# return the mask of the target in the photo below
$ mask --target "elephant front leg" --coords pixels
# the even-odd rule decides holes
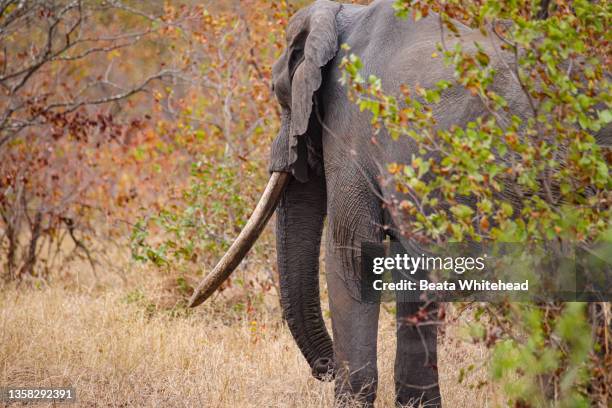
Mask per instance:
[[[395,377],[396,399],[399,406],[410,406],[441,407],[441,399],[438,381],[437,356],[437,326],[435,321],[427,321],[422,324],[416,323],[411,319],[419,310],[421,303],[399,301],[397,305],[397,345],[395,365]],[[436,313],[429,312],[435,317]]]
[[[375,200],[352,196],[351,191],[336,195],[332,193],[328,207],[328,224],[326,247],[326,272],[333,332],[334,356],[337,369],[335,383],[335,392],[337,405],[344,406],[372,406],[376,397],[377,383],[377,333],[380,302],[368,303],[360,300],[361,257],[360,250],[362,241],[379,242],[383,239],[378,218],[379,211]]]
[[[338,405],[354,406],[354,402],[360,402],[367,406],[371,406],[376,398],[377,382],[377,333],[379,313],[379,304],[367,304],[355,299],[349,292],[340,276],[344,271],[339,267],[332,267],[335,261],[326,256],[327,277],[334,342],[334,356],[337,368],[335,383],[335,397]]]

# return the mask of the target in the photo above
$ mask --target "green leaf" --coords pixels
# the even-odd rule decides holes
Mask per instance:
[[[451,211],[457,218],[462,219],[468,218],[474,213],[473,209],[467,206],[462,204],[459,204],[452,207],[451,206]]]

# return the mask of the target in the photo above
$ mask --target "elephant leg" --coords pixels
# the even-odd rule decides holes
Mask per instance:
[[[357,192],[354,179],[352,184],[345,184],[346,188],[328,188],[328,222],[325,262],[334,342],[334,356],[337,369],[335,384],[335,392],[337,404],[354,406],[355,402],[371,407],[376,397],[377,381],[377,334],[380,302],[366,302],[360,300],[361,256],[360,252],[361,242],[381,242],[382,238],[379,207],[376,199],[366,191]]]
[[[416,325],[410,322],[410,317],[417,313],[422,304],[417,302],[397,302],[397,344],[395,366],[395,377],[396,399],[398,406],[408,406],[441,407],[441,399],[438,381],[437,358],[437,326],[434,321],[426,321],[425,324]]]
[[[363,303],[353,298],[347,289],[342,279],[338,279],[336,274],[343,271],[332,267],[327,277],[331,312],[334,343],[334,357],[337,368],[335,383],[335,390],[336,400],[340,403],[362,402],[367,406],[374,403],[376,395],[378,374],[376,357],[377,349],[377,334],[379,311],[379,303],[369,304]],[[326,265],[334,264],[336,261],[327,261]]]

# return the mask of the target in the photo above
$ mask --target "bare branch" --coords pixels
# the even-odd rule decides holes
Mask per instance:
[[[139,85],[119,94],[112,95],[108,97],[90,100],[79,101],[75,101],[64,103],[58,103],[50,104],[45,110],[45,112],[61,108],[65,108],[67,113],[72,112],[83,106],[107,104],[113,102],[125,99],[137,93],[144,91],[147,86],[153,81],[172,76],[173,74],[177,74],[180,72],[176,70],[163,70],[148,77]],[[2,145],[2,141],[0,139],[0,146]]]

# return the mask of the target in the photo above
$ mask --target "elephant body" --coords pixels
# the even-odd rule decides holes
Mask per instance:
[[[273,85],[283,113],[281,129],[272,147],[270,171],[293,174],[277,208],[277,249],[284,316],[301,350],[318,378],[335,373],[337,400],[358,400],[371,405],[375,398],[377,382],[377,336],[379,304],[365,302],[360,297],[360,248],[362,242],[382,242],[387,236],[405,241],[393,227],[402,224],[384,203],[405,199],[388,180],[387,163],[407,163],[419,152],[415,141],[403,137],[394,142],[383,129],[375,135],[370,122],[371,116],[360,111],[357,105],[349,100],[347,88],[341,84],[341,60],[347,53],[338,46],[346,43],[364,64],[361,74],[365,79],[372,74],[381,79],[384,92],[400,98],[400,85],[430,87],[439,81],[453,79],[453,70],[433,55],[442,33],[438,17],[433,14],[418,21],[398,19],[392,6],[395,0],[379,0],[367,6],[350,5],[321,0],[296,13],[287,27],[287,48],[273,68]],[[418,311],[418,303],[397,303],[397,347],[395,367],[397,402],[401,405],[419,402],[427,406],[441,406],[436,359],[436,329],[433,325],[417,328],[405,323],[407,317]],[[460,40],[469,51],[476,40],[499,59],[491,59],[497,71],[493,89],[507,99],[511,113],[525,117],[528,106],[518,84],[512,77],[512,58],[502,53],[492,39],[457,23],[462,38],[457,38],[444,29],[444,42],[450,49]],[[437,127],[463,126],[488,112],[481,100],[461,87],[453,87],[443,92],[441,102],[432,107]],[[318,261],[325,218],[327,222],[325,240],[325,265],[333,332],[333,344],[325,328],[321,314],[318,284]]]

